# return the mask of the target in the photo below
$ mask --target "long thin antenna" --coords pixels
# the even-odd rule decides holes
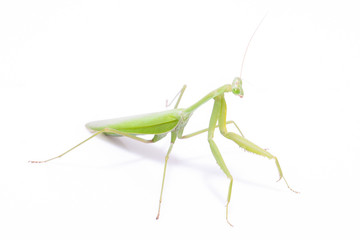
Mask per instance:
[[[267,13],[266,13],[260,22],[257,26],[250,39],[247,45],[243,58],[241,66],[240,77],[241,78],[242,73],[245,59],[249,46],[255,34],[264,20],[267,15]]]

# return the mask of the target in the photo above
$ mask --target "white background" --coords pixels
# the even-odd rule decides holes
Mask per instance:
[[[359,239],[358,225],[359,207],[359,163],[358,150],[360,145],[359,108],[360,31],[357,1],[255,1],[37,1],[1,1],[0,6],[0,105],[1,109],[0,168],[0,239],[210,239],[305,239],[326,238]],[[234,227],[229,227],[224,219],[228,182],[213,158],[205,134],[186,140],[177,140],[170,157],[160,220],[155,220],[162,176],[164,158],[169,144],[169,137],[155,144],[145,144],[122,138],[114,139],[98,137],[60,159],[46,164],[28,164],[27,160],[44,160],[61,153],[89,136],[84,124],[90,121],[164,110],[166,99],[172,99],[184,84],[189,85],[180,105],[187,107],[215,88],[231,82],[238,75],[246,46],[257,25],[267,12],[266,18],[251,43],[244,66],[243,74],[245,95],[242,100],[227,93],[228,118],[237,122],[246,137],[277,156],[290,185],[301,193],[295,194],[288,190],[283,181],[276,183],[278,175],[273,161],[245,152],[216,132],[215,139],[234,178],[232,199],[229,208],[229,217]],[[207,127],[212,105],[211,101],[194,114],[185,132],[190,132]]]

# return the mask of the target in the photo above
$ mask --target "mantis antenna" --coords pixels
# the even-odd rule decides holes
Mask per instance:
[[[264,20],[267,15],[267,12],[257,26],[252,35],[251,38],[250,38],[246,48],[245,51],[242,62],[241,67],[240,73],[240,77],[241,79],[243,69],[244,63],[248,49],[251,42],[255,34]]]

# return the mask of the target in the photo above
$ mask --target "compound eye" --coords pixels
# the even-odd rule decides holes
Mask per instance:
[[[240,88],[232,88],[232,91],[235,95],[239,95],[240,93]]]
[[[243,97],[244,92],[243,91],[242,86],[242,82],[241,78],[237,77],[233,80],[232,86],[232,90],[233,94],[238,96]]]

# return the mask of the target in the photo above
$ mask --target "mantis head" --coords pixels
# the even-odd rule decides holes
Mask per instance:
[[[237,77],[233,80],[232,86],[232,90],[233,94],[240,97],[241,98],[243,97],[244,93],[242,86],[242,82],[241,78]]]
[[[253,33],[248,43],[245,51],[243,56],[242,65],[241,63],[240,77],[236,77],[233,81],[232,86],[232,91],[233,93],[241,98],[243,97],[244,93],[242,87],[242,81],[241,79],[244,63],[249,46],[255,34],[264,20],[266,16],[267,15],[265,15],[260,22]]]

